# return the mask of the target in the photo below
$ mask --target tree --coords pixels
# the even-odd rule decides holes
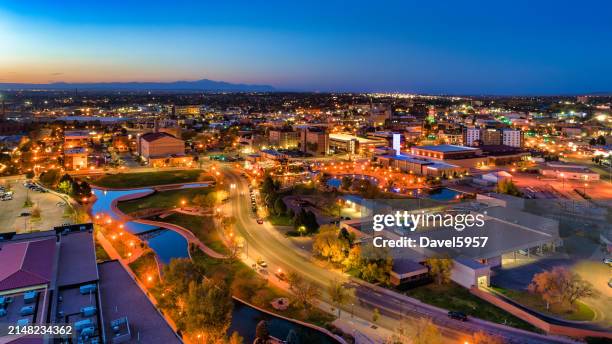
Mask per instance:
[[[266,344],[270,342],[270,337],[269,332],[267,327],[267,323],[265,320],[261,320],[257,325],[256,328],[256,332],[254,344]]]
[[[533,293],[539,294],[546,303],[548,309],[552,303],[569,306],[573,306],[576,300],[583,297],[593,296],[594,292],[593,287],[591,283],[582,279],[578,274],[562,266],[557,266],[552,269],[534,275],[530,284],[527,289]]]
[[[420,317],[415,323],[412,335],[412,344],[440,344],[444,343],[444,341],[438,327],[434,324],[430,318]]]
[[[224,284],[209,279],[205,279],[200,283],[193,281],[189,284],[189,288],[187,298],[185,315],[179,320],[187,333],[196,334],[202,334],[207,342],[213,343],[224,337],[230,324],[232,308],[233,304],[229,288]]]
[[[41,211],[39,207],[38,206],[34,206],[31,212],[31,217],[34,219],[39,220],[41,217]]]
[[[307,309],[316,304],[317,300],[321,295],[320,289],[315,284],[308,282],[303,281],[294,288],[294,292],[296,299],[296,304],[301,307]]]
[[[40,175],[39,179],[41,183],[48,187],[55,187],[58,182],[59,182],[60,176],[60,171],[57,169],[52,169],[45,172]]]
[[[274,203],[274,210],[277,215],[281,215],[286,213],[287,209],[287,207],[281,197],[278,197]]]
[[[286,344],[300,344],[300,340],[298,335],[292,328],[289,332],[285,341]]]
[[[176,310],[177,306],[181,304],[180,300],[184,297],[184,294],[188,291],[189,285],[192,281],[199,282],[201,281],[201,273],[198,271],[196,266],[188,259],[172,259],[170,263],[164,266],[163,281],[159,288],[161,288],[160,307],[171,311]]]
[[[495,191],[499,193],[506,194],[519,197],[522,196],[522,193],[511,180],[501,180],[497,185]]]
[[[472,336],[472,338],[471,343],[476,344],[503,344],[503,339],[498,336],[490,335],[485,332],[481,330],[477,332],[475,332]]]
[[[244,342],[244,338],[241,336],[240,336],[238,332],[234,331],[231,335],[228,340],[228,344],[243,344]]]
[[[351,186],[353,183],[353,178],[352,178],[348,176],[344,176],[341,180],[341,188],[345,190],[348,190]]]
[[[25,208],[32,207],[33,205],[33,203],[29,195],[27,196],[26,196],[23,206]]]
[[[313,245],[313,253],[318,256],[325,258],[334,263],[339,263],[343,261],[349,248],[349,244],[347,240],[338,236],[338,228],[333,225],[325,225],[320,228],[320,232],[315,235]]]
[[[352,298],[352,290],[346,289],[339,281],[335,280],[330,283],[327,291],[330,298],[332,302],[338,309],[338,318],[341,314],[341,307],[349,302]]]
[[[310,210],[306,212],[306,217],[304,225],[305,225],[309,234],[315,232],[319,229],[319,225],[315,215],[312,211],[311,212]]]
[[[57,190],[62,193],[70,195],[73,193],[72,184],[70,181],[65,180],[58,183]]]
[[[267,195],[271,195],[275,194],[278,190],[278,184],[275,183],[272,178],[269,175],[264,178],[264,180],[262,184],[262,193],[266,194]]]
[[[303,207],[295,218],[294,221],[294,228],[297,229],[303,225],[306,229],[306,233],[309,234],[316,232],[319,228],[319,225],[316,219],[316,216],[310,211],[306,211]]]
[[[450,282],[451,272],[454,264],[452,259],[448,258],[442,258],[432,257],[426,259],[425,263],[429,268],[429,273],[434,279],[438,285],[446,284]]]
[[[301,275],[297,272],[293,270],[287,273],[287,282],[291,290],[295,290],[297,287],[302,285],[303,281],[303,279]]]
[[[215,206],[216,204],[216,196],[211,192],[212,193],[202,194],[198,194],[193,198],[192,202],[196,205],[201,208],[210,208]]]
[[[347,271],[354,268],[358,268],[361,264],[361,247],[358,245],[354,245],[349,251],[348,255],[343,262],[344,267]]]
[[[600,135],[597,139],[597,144],[600,145],[604,145],[606,144],[606,140],[604,136],[602,135]]]
[[[374,308],[372,315],[372,322],[375,323],[380,319],[380,312],[378,308]]]

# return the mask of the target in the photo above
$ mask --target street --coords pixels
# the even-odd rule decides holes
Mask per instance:
[[[224,166],[220,169],[228,184],[236,184],[236,191],[231,194],[229,205],[232,209],[225,209],[236,218],[236,229],[245,239],[247,243],[248,255],[250,259],[262,258],[268,263],[270,271],[288,271],[293,270],[298,272],[307,280],[315,284],[325,291],[331,281],[336,280],[344,283],[348,283],[347,275],[321,268],[296,251],[295,247],[272,226],[267,221],[263,224],[258,224],[250,212],[250,204],[247,181],[241,177],[239,172],[228,166]],[[448,319],[446,311],[429,306],[389,290],[379,291],[365,285],[353,283],[358,301],[353,308],[349,305],[341,307],[345,313],[351,313],[362,319],[371,319],[373,309],[378,308],[381,312],[382,316],[377,325],[387,330],[393,331],[398,325],[397,319],[401,317],[416,318],[426,316],[431,317],[448,339],[458,341],[480,330],[503,336],[507,342],[520,343],[538,343],[567,342],[567,340],[554,337],[548,337],[476,319],[466,322],[461,322]],[[322,300],[327,301],[327,295],[323,291]]]

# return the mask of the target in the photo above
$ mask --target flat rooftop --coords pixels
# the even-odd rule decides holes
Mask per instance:
[[[47,310],[46,304],[47,305],[50,297],[46,289],[37,289],[37,294],[33,302],[26,303],[24,299],[24,292],[1,295],[4,297],[4,306],[1,307],[6,310],[7,314],[0,319],[3,324],[7,324],[16,325],[18,320],[27,319],[29,324],[46,323],[45,315]],[[31,306],[33,307],[33,314],[29,315],[21,315],[20,312],[22,307]],[[6,328],[0,328],[0,343],[4,342],[7,333],[5,332]]]
[[[361,144],[375,144],[377,143],[386,144],[386,141],[383,139],[371,139],[360,137],[354,135],[338,133],[333,133],[335,134],[329,134],[329,136],[330,140],[347,141],[355,140],[359,142]]]
[[[95,253],[95,248],[92,232],[76,232],[65,235],[62,235],[60,242],[59,269],[57,285],[61,287],[72,285],[79,285],[84,283],[96,281],[99,279]]]
[[[128,317],[132,333],[132,339],[126,343],[139,343],[138,336],[140,337],[140,343],[157,344],[164,344],[181,343],[178,337],[128,273],[118,261],[108,261],[98,265],[101,280],[100,287],[102,310],[107,335],[108,339],[113,333],[109,322],[124,317]]]
[[[421,156],[417,156],[409,154],[402,154],[398,155],[384,155],[380,158],[392,159],[409,162],[415,164],[426,165],[430,168],[434,169],[438,169],[457,168],[458,166],[437,160],[431,160],[424,158]]]
[[[427,150],[445,153],[456,152],[467,151],[471,151],[478,150],[478,148],[470,147],[455,145],[441,144],[443,145],[432,145],[416,146],[411,148],[418,149]]]

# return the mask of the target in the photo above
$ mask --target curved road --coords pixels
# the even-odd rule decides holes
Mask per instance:
[[[336,280],[352,285],[355,289],[357,305],[341,307],[346,312],[354,312],[355,316],[365,319],[371,319],[373,309],[378,308],[383,316],[376,324],[392,331],[397,327],[399,318],[417,318],[425,316],[432,318],[446,337],[457,342],[462,341],[468,336],[477,331],[483,331],[501,336],[507,343],[573,343],[573,341],[565,338],[545,336],[473,318],[466,322],[455,321],[448,318],[445,310],[439,309],[419,302],[392,291],[378,289],[367,285],[350,282],[346,275],[319,267],[306,257],[295,251],[295,247],[267,222],[262,225],[257,223],[250,210],[250,199],[248,195],[248,183],[242,176],[231,167],[221,166],[220,170],[227,182],[235,184],[236,188],[231,192],[229,204],[231,213],[236,219],[236,230],[246,239],[249,258],[254,259],[261,257],[269,264],[269,271],[276,271],[279,267],[284,271],[297,271],[307,280],[321,287],[323,300],[327,302],[328,297],[325,292],[330,282]]]

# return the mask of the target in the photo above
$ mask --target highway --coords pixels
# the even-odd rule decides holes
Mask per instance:
[[[348,305],[341,308],[347,313],[354,312],[355,316],[364,319],[372,319],[372,309],[378,308],[382,316],[377,325],[392,331],[398,326],[398,319],[403,318],[414,319],[425,316],[431,318],[440,328],[443,335],[452,342],[461,343],[471,334],[480,330],[503,337],[505,342],[512,343],[573,343],[568,339],[541,335],[473,318],[466,322],[449,319],[445,311],[419,302],[389,290],[377,288],[349,280],[346,274],[321,268],[300,252],[269,223],[259,224],[251,213],[247,180],[235,169],[227,165],[220,165],[219,169],[224,177],[226,184],[235,184],[236,188],[232,191],[226,208],[236,219],[236,230],[246,240],[249,259],[263,258],[268,264],[268,270],[297,271],[307,280],[321,287],[323,301],[327,302],[326,288],[331,281],[337,280],[355,288],[356,301],[354,306]]]

